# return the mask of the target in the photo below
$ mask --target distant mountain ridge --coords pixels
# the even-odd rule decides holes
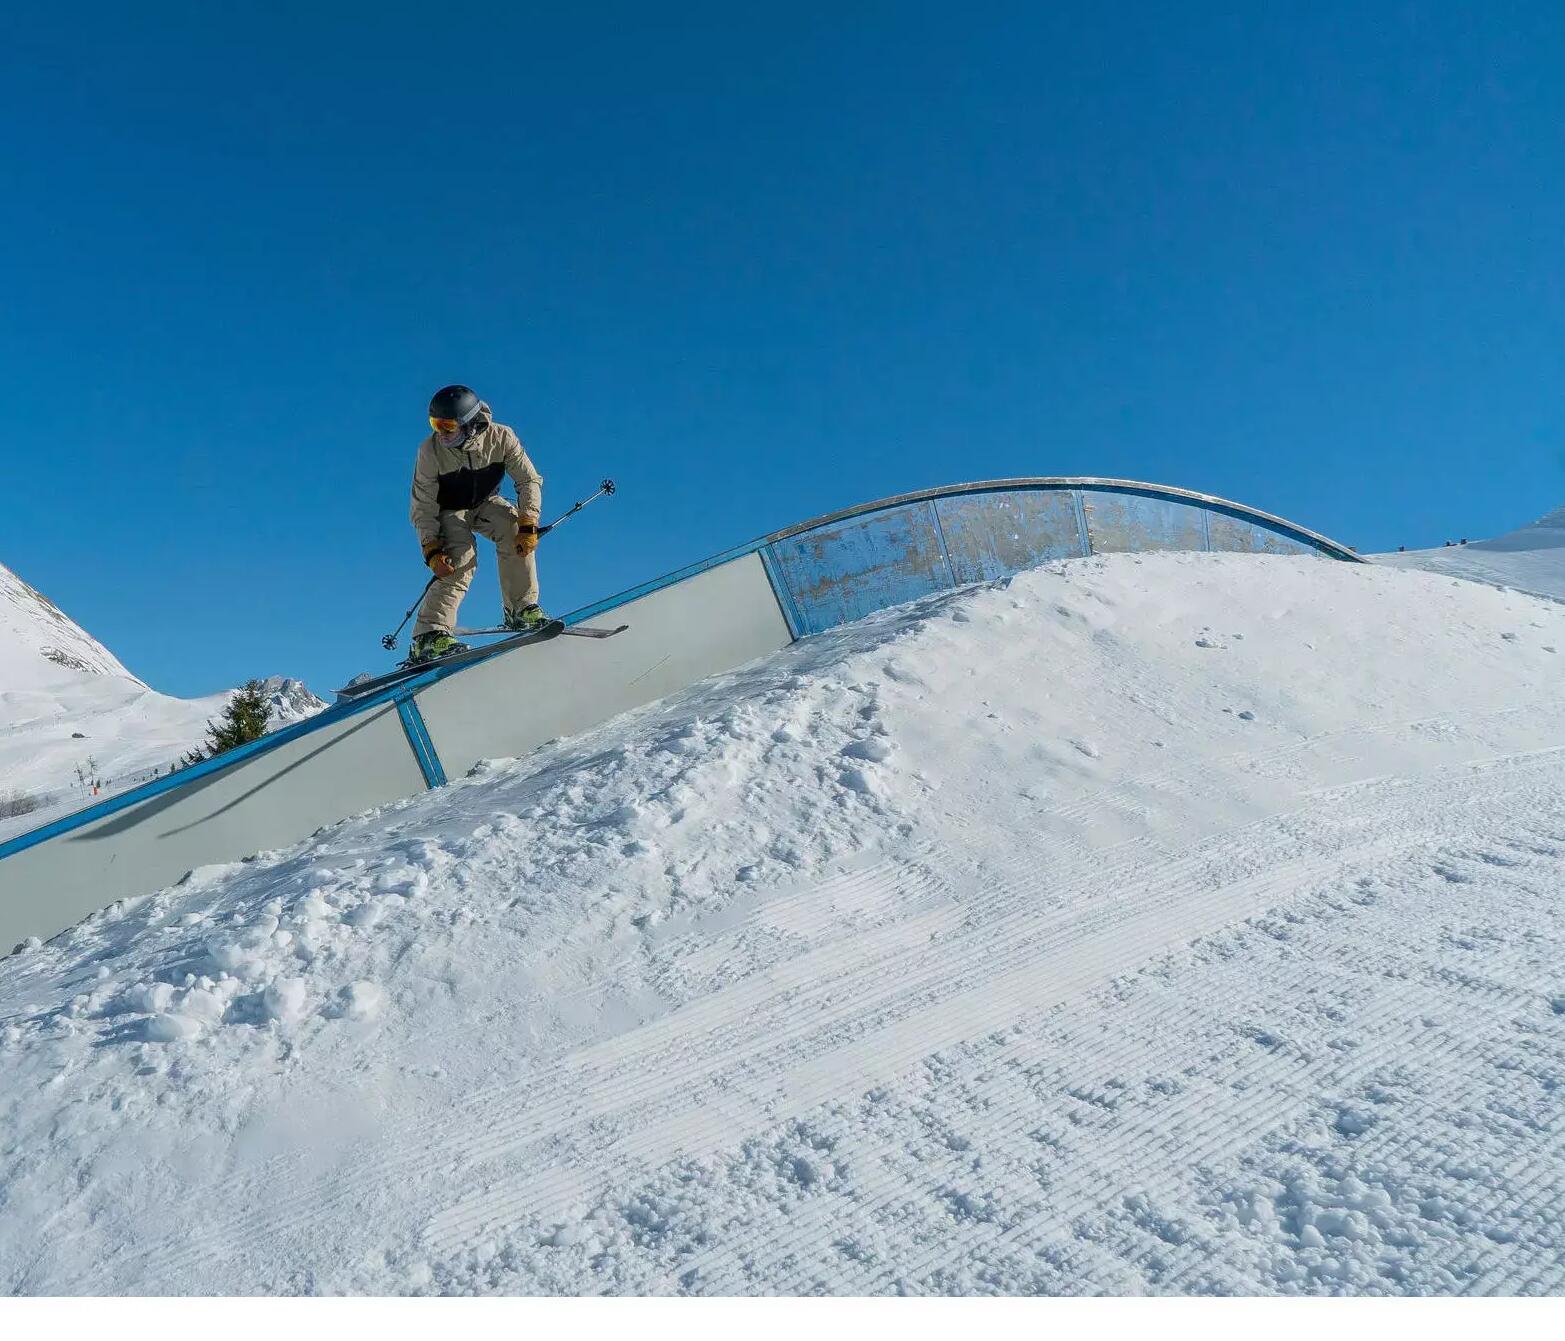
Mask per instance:
[[[261,682],[268,696],[269,708],[269,729],[274,731],[316,715],[328,705],[302,681],[291,677],[271,676]]]

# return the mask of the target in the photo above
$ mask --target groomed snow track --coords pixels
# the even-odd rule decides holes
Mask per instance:
[[[879,500],[785,529],[571,613],[572,625],[612,612],[630,630],[607,644],[570,639],[456,668],[439,668],[207,762],[0,843],[0,947],[54,935],[111,902],[171,885],[192,869],[295,843],[324,826],[460,776],[484,758],[521,756],[547,740],[578,732],[805,637],[935,591],[1006,577],[1044,562],[1097,554],[1160,551],[1216,551],[1307,554],[1358,562],[1354,551],[1291,522],[1224,499],[1155,484],[1090,477],[1030,477],[953,485]]]

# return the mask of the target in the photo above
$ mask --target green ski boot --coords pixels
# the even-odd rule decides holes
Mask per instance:
[[[440,630],[433,630],[419,635],[414,638],[408,662],[414,664],[432,661],[451,654],[467,650],[467,645],[459,641],[450,634]]]
[[[543,628],[551,622],[550,616],[535,603],[523,607],[506,609],[503,624],[506,629],[518,632],[531,632]]]

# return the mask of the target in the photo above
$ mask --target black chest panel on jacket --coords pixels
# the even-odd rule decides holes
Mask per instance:
[[[438,474],[437,506],[443,511],[466,510],[477,506],[496,493],[505,473],[503,463],[497,462],[475,469],[464,467],[456,471]]]

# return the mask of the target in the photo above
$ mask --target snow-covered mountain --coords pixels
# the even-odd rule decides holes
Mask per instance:
[[[300,680],[281,676],[272,676],[263,680],[262,685],[269,698],[268,729],[274,731],[307,719],[329,706]]]
[[[66,677],[82,675],[107,676],[141,683],[101,644],[61,611],[53,602],[0,563],[0,688],[9,691],[73,682]]]
[[[105,647],[41,593],[4,565],[0,565],[0,836],[28,827],[37,819],[2,813],[35,804],[34,817],[80,804],[98,794],[143,782],[171,765],[205,737],[208,720],[222,712],[228,692],[187,700],[156,692],[134,675]],[[273,729],[303,719],[326,706],[299,681],[275,676],[265,682],[271,697]]]
[[[1565,1290],[1565,825],[1565,605],[1432,574],[1303,558],[1158,553],[1071,561],[910,605],[814,638],[581,735],[330,828],[296,847],[209,869],[0,962],[0,1293],[1558,1293]]]

